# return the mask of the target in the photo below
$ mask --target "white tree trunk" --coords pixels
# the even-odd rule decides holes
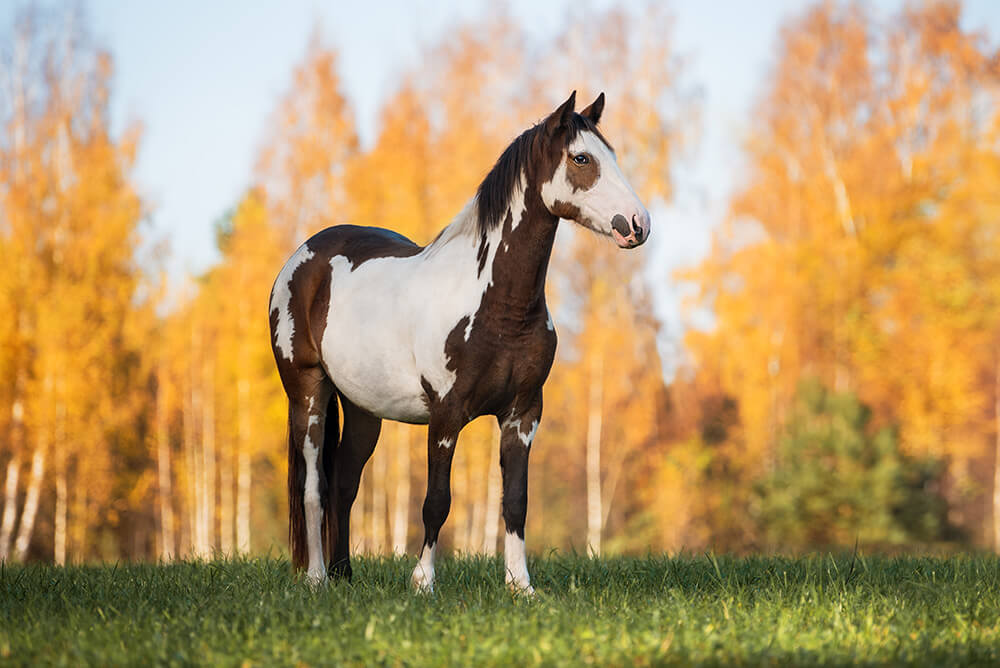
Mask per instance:
[[[55,564],[60,566],[65,565],[67,553],[68,494],[65,465],[65,461],[57,473],[56,486],[56,499],[54,523],[54,542],[53,559]]]
[[[368,549],[367,544],[366,503],[365,498],[368,488],[366,481],[366,475],[362,473],[359,483],[359,487],[357,496],[351,512],[351,537],[355,544],[350,546],[352,550],[362,554],[366,554]]]
[[[587,514],[587,544],[593,556],[599,556],[601,552],[602,511],[600,458],[601,436],[603,416],[603,354],[598,350],[591,365],[586,446]]]
[[[997,366],[995,372],[995,403],[994,407],[995,415],[995,448],[993,502],[993,516],[994,550],[1000,554],[1000,358],[998,358]]]
[[[202,450],[203,462],[202,495],[203,499],[202,516],[204,531],[204,552],[207,557],[216,546],[216,514],[217,508],[216,479],[217,459],[215,435],[215,407],[214,374],[210,358],[206,355],[203,359],[202,430]]]
[[[236,520],[236,549],[241,553],[248,553],[250,549],[250,488],[251,482],[250,431],[249,380],[245,378],[239,378],[237,385],[238,435]]]
[[[234,463],[230,447],[223,447],[219,455],[219,543],[222,553],[228,556],[234,553],[234,484],[233,469]]]
[[[468,537],[468,507],[469,503],[468,484],[468,475],[469,462],[466,451],[454,454],[454,465],[452,474],[453,486],[453,501],[449,516],[454,548],[456,553],[465,553],[469,552]],[[457,447],[457,443],[451,447]]]
[[[26,557],[33,533],[34,526],[39,504],[40,491],[43,477],[46,455],[46,443],[41,443],[35,451],[32,458],[31,472],[18,533],[14,548],[14,556],[16,561],[23,561]]]
[[[244,450],[241,450],[238,457],[237,524],[236,544],[240,553],[249,553],[251,545],[251,499],[250,495],[251,481],[251,461],[250,454]]]
[[[486,493],[474,493],[484,489],[488,486],[489,468],[489,452],[487,452],[486,467],[479,466],[474,469],[470,466],[470,474],[475,470],[477,479],[470,486],[470,491],[475,490],[471,495],[472,507],[468,544],[470,551],[481,552],[484,541],[486,514]]]
[[[0,562],[8,559],[10,555],[11,541],[17,516],[17,495],[20,470],[20,462],[16,455],[8,462],[4,490],[4,509],[0,526]]]
[[[501,504],[502,482],[499,458],[500,431],[498,427],[494,427],[494,436],[489,458],[489,464],[486,495],[483,544],[482,548],[483,554],[492,555],[496,553],[499,534],[499,528]]]
[[[386,485],[387,471],[385,453],[376,450],[373,457],[372,465],[373,471],[371,525],[372,547],[372,553],[383,553],[385,549],[386,501],[387,492]]]
[[[156,422],[158,493],[160,530],[159,541],[159,556],[162,561],[167,562],[172,561],[175,556],[176,547],[174,533],[174,525],[171,460],[166,399],[166,381],[162,371],[157,392],[157,409]]]
[[[391,444],[396,450],[396,491],[393,512],[392,547],[394,554],[401,555],[406,553],[409,520],[410,472],[410,434],[408,428],[401,425],[394,425],[393,433],[395,437]]]

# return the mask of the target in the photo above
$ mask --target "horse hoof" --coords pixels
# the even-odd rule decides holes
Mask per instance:
[[[307,572],[305,578],[308,584],[312,587],[317,589],[325,585],[328,579],[326,573],[320,571],[318,572]]]
[[[433,582],[432,575],[430,578],[426,577],[425,571],[418,566],[414,571],[411,577],[411,584],[415,592],[421,594],[429,594],[433,593]]]
[[[516,596],[521,596],[529,598],[533,598],[536,593],[534,588],[530,584],[524,585],[514,582],[508,582],[507,585],[511,593]]]

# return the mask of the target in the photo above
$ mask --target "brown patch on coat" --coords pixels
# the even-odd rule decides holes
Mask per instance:
[[[567,165],[566,176],[575,193],[580,190],[589,190],[598,180],[601,172],[599,163],[588,153],[583,153],[589,160],[584,164],[577,164],[574,159],[575,156],[568,156]]]

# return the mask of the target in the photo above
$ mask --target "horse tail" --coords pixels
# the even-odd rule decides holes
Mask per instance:
[[[322,529],[322,543],[328,562],[332,564],[335,551],[338,533],[338,525],[336,495],[335,461],[340,438],[337,394],[335,390],[331,395],[328,403],[324,427],[324,440],[322,454],[322,462],[321,489],[324,514]]]
[[[288,431],[288,476],[289,540],[291,551],[293,569],[302,571],[308,564],[308,555],[304,503],[306,468],[305,461],[301,448],[296,445],[293,434],[292,423],[291,406],[289,406]]]

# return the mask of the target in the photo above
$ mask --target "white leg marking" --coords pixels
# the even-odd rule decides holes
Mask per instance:
[[[532,424],[532,426],[528,433],[523,433],[518,430],[518,434],[520,438],[524,444],[526,448],[530,448],[539,425],[539,423],[536,419]]]
[[[504,424],[504,429],[513,429],[526,448],[530,448],[537,431],[539,424],[538,420],[534,420],[530,429],[526,432],[520,431],[521,418],[514,417],[507,420]]]
[[[294,273],[299,266],[313,257],[313,253],[306,244],[302,244],[283,267],[275,282],[272,293],[269,312],[278,311],[278,319],[275,334],[275,344],[285,359],[293,361],[292,342],[295,329],[295,324],[289,308],[291,296],[290,284]]]
[[[534,590],[530,583],[530,579],[527,568],[524,540],[513,533],[506,533],[504,552],[506,576],[505,580],[508,587],[512,592],[530,595],[534,595]]]
[[[438,446],[446,449],[450,449],[452,447],[453,443],[452,439],[448,438],[443,438],[438,441]]]
[[[426,544],[422,549],[419,561],[412,574],[411,579],[412,584],[417,591],[424,592],[432,592],[434,580],[434,564],[436,549],[436,543],[428,548]]]
[[[307,577],[314,585],[324,583],[327,576],[324,559],[321,535],[323,516],[322,504],[319,491],[318,459],[320,454],[319,449],[312,441],[310,434],[311,429],[319,420],[319,416],[312,413],[313,398],[310,398],[308,424],[303,446],[303,454],[306,465],[306,472],[304,496],[304,506],[307,538],[308,560]]]

